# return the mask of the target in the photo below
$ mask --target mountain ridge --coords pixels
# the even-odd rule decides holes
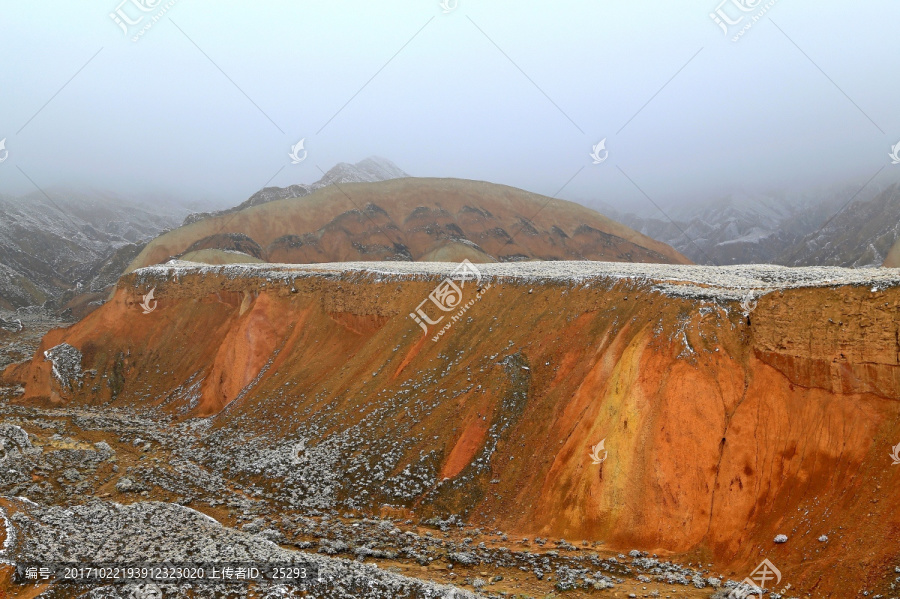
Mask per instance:
[[[141,253],[128,270],[164,262],[175,256],[191,260],[187,250],[239,250],[225,235],[244,235],[263,251],[257,256],[269,262],[302,263],[372,260],[472,261],[476,262],[577,259],[675,263],[687,263],[687,259],[667,246],[582,205],[499,184],[450,178],[407,178],[368,183],[352,183],[325,186],[304,197],[279,199],[191,223],[154,240]]]

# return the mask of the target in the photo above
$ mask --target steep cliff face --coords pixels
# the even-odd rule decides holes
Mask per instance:
[[[676,267],[579,263],[486,265],[481,280],[457,281],[463,300],[444,314],[426,300],[453,267],[439,264],[200,267],[180,263],[138,271],[121,280],[114,299],[73,327],[48,333],[33,362],[8,368],[3,378],[26,385],[22,402],[140,407],[188,417],[213,416],[208,443],[228,458],[231,477],[253,481],[285,505],[410,512],[418,516],[461,514],[471,521],[522,534],[605,541],[610,548],[639,549],[704,562],[742,579],[765,557],[777,565],[791,588],[826,598],[864,589],[887,591],[898,556],[900,469],[892,468],[891,447],[900,442],[900,273],[890,270]],[[63,342],[80,350],[82,375],[66,386],[42,354]],[[296,473],[267,468],[268,455],[294,451]],[[420,307],[430,319],[445,318],[425,333],[409,315]],[[137,303],[153,287],[159,305],[146,315]]]

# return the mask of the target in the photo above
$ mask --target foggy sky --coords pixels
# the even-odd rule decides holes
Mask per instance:
[[[0,193],[29,193],[40,187],[98,188],[124,194],[169,194],[234,206],[264,186],[316,181],[334,163],[381,155],[415,176],[459,177],[503,183],[552,196],[569,181],[559,196],[596,206],[601,202],[640,211],[649,203],[636,186],[661,205],[776,189],[802,189],[848,180],[863,183],[884,167],[875,181],[897,178],[900,165],[891,165],[890,147],[900,142],[900,49],[897,44],[898,1],[839,2],[728,0],[720,8],[729,19],[745,18],[726,35],[711,18],[719,0],[631,2],[604,0],[533,2],[450,0],[447,14],[436,0],[365,2],[358,0],[236,2],[203,0],[126,0],[17,2],[0,0],[0,139],[6,138],[7,159],[0,166]],[[590,149],[604,137],[609,156],[602,164],[592,164]],[[287,153],[304,138],[307,159],[293,166]],[[144,19],[124,32],[109,15],[117,10],[131,20]],[[733,36],[769,5],[768,11],[735,42]],[[167,12],[134,43],[133,36],[168,6]],[[742,1],[755,8],[744,13],[735,5]]]

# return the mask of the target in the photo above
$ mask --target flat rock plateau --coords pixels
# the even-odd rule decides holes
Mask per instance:
[[[213,562],[221,559],[313,564],[321,575],[307,586],[164,584],[163,596],[210,597],[723,597],[743,594],[739,585],[766,559],[780,574],[766,585],[769,597],[899,597],[900,455],[900,327],[900,270],[749,266],[719,267],[562,261],[485,264],[371,262],[309,265],[243,264],[216,266],[174,261],[133,271],[120,280],[111,299],[75,325],[48,331],[31,359],[6,366],[0,381],[0,506],[3,515],[0,589],[14,597],[135,597],[130,586],[19,585],[12,581],[13,563],[112,560]]]

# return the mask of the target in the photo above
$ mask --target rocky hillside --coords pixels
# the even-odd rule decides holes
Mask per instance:
[[[281,514],[326,510],[473,525],[517,537],[580,540],[612,550],[654,553],[742,580],[765,558],[778,566],[788,597],[891,594],[900,554],[892,536],[900,527],[900,479],[890,456],[900,437],[900,323],[900,272],[890,269],[677,266],[572,262],[481,265],[467,276],[447,264],[390,263],[296,266],[247,265],[218,267],[179,263],[143,269],[120,280],[114,299],[69,329],[49,332],[31,363],[7,367],[4,384],[26,386],[17,404],[142,411],[204,429],[190,445],[198,461]],[[136,465],[129,479],[152,495],[177,484],[163,476],[164,459],[155,467]],[[694,575],[676,574],[682,584],[708,588],[710,574]],[[158,304],[146,315],[137,303],[153,288]],[[656,584],[668,575],[652,565],[643,578]]]
[[[872,199],[855,201],[813,232],[803,237],[779,255],[778,262],[786,265],[807,266],[823,264],[851,267],[877,266],[883,263],[894,245],[900,237],[900,184],[894,184],[875,195]]]
[[[529,260],[599,260],[632,262],[687,263],[687,259],[670,247],[638,233],[583,206],[500,185],[457,179],[406,178],[374,183],[350,183],[324,187],[305,197],[271,201],[234,212],[204,219],[165,234],[151,242],[131,265],[132,269],[164,262],[173,257],[200,262],[196,252],[206,250],[205,262],[212,250],[238,252],[255,259],[276,263],[313,263],[362,260],[437,261],[507,262]],[[216,255],[219,263],[239,260],[220,254]]]
[[[43,194],[35,193],[20,197],[0,197],[0,310],[58,302],[67,290],[74,290],[81,284],[81,290],[102,290],[116,279],[102,275],[106,265],[117,256],[122,257],[117,276],[148,240],[177,225],[183,211],[144,205],[120,199],[53,190],[51,202]]]
[[[800,197],[783,195],[753,196],[732,196],[707,204],[683,207],[672,211],[675,223],[657,217],[611,212],[611,216],[643,233],[670,245],[694,261],[703,264],[721,264],[771,263],[789,266],[833,266],[856,267],[881,265],[891,247],[900,237],[897,224],[900,220],[900,184],[884,186],[871,184],[849,206],[844,205],[858,192],[858,187],[840,187]]]

